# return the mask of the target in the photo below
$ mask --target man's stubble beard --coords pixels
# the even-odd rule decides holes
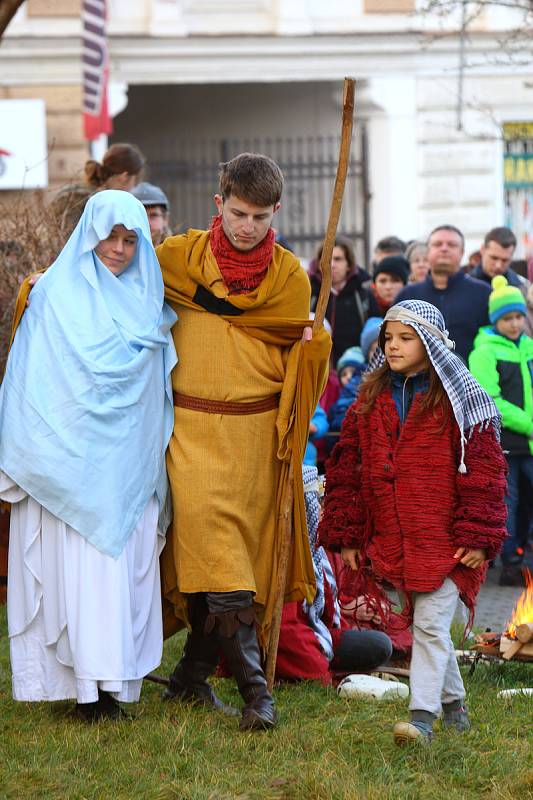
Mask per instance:
[[[430,268],[432,274],[442,277],[448,277],[454,274],[459,271],[460,265],[445,264],[439,263],[431,267]]]

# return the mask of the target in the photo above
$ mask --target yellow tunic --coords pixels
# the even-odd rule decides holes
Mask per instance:
[[[281,394],[279,408],[258,414],[234,415],[214,414],[176,407],[174,431],[167,454],[167,465],[172,493],[174,519],[161,560],[167,634],[187,620],[184,593],[252,590],[262,623],[262,641],[268,635],[276,581],[280,523],[280,506],[294,443],[299,463],[295,472],[294,545],[285,594],[290,599],[312,599],[314,592],[313,568],[308,545],[301,481],[301,460],[307,438],[308,427],[326,378],[330,339],[324,332],[302,348],[299,338],[308,319],[310,288],[308,278],[296,259],[277,244],[265,279],[253,293],[229,297],[210,247],[208,232],[190,231],[184,235],[168,239],[157,250],[165,282],[167,299],[180,317],[172,332],[180,361],[173,373],[174,391],[213,401],[253,402]],[[244,310],[240,316],[221,316],[204,310],[192,301],[198,286]]]
[[[285,600],[313,599],[315,590],[314,572],[308,542],[300,467],[308,435],[309,423],[326,380],[331,339],[323,329],[302,347],[301,334],[308,321],[310,286],[306,274],[294,256],[276,244],[268,273],[256,291],[230,298],[209,245],[209,233],[191,230],[187,234],[169,238],[157,250],[165,283],[166,298],[179,315],[173,333],[179,362],[172,375],[174,391],[210,400],[253,402],[281,393],[279,408],[258,414],[238,416],[211,414],[176,407],[174,431],[166,457],[175,515],[161,559],[165,633],[170,635],[188,622],[185,595],[191,592],[253,590],[261,624],[260,639],[264,647],[268,641],[279,560],[282,497],[287,485],[291,455],[294,449],[294,489],[293,544],[285,591]],[[192,300],[199,285],[243,311],[240,316],[219,316],[205,311]],[[31,287],[26,279],[17,298],[13,334],[22,316]]]

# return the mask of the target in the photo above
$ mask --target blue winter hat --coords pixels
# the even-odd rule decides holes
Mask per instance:
[[[508,284],[507,279],[502,275],[498,275],[493,278],[491,283],[493,290],[489,297],[489,320],[493,325],[504,315],[512,312],[516,312],[525,315],[527,310],[525,298],[519,288]]]
[[[347,349],[338,360],[336,368],[338,373],[346,367],[353,366],[361,366],[365,364],[365,359],[362,351],[360,347],[354,346]]]
[[[367,320],[362,330],[360,340],[360,344],[365,360],[368,361],[368,357],[371,346],[378,338],[383,319],[379,317],[369,317]]]

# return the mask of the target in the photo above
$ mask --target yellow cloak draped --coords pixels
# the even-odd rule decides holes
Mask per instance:
[[[302,329],[308,324],[310,289],[308,278],[296,258],[276,244],[266,276],[258,288],[249,294],[229,296],[209,244],[209,232],[189,230],[187,234],[169,238],[157,250],[166,288],[166,297],[179,316],[173,331],[179,362],[173,373],[173,391],[211,401],[254,402],[279,394],[279,407],[259,414],[234,416],[208,413],[176,407],[174,431],[167,453],[167,465],[172,493],[174,518],[161,559],[166,636],[187,623],[186,593],[253,590],[260,623],[260,639],[263,646],[268,642],[279,562],[282,499],[287,484],[291,454],[294,449],[294,486],[293,545],[285,589],[286,600],[313,599],[315,591],[314,571],[308,542],[301,472],[309,425],[326,380],[331,339],[324,329],[309,342],[301,344]],[[207,312],[193,300],[199,286],[243,312],[238,316]]]
[[[208,232],[191,230],[187,234],[169,238],[157,250],[165,284],[166,298],[179,315],[173,331],[179,362],[172,375],[174,391],[210,400],[252,402],[280,394],[279,408],[259,414],[238,416],[211,414],[176,407],[174,430],[166,457],[175,514],[161,558],[165,636],[188,624],[186,594],[201,591],[230,591],[244,588],[253,591],[261,625],[259,638],[263,646],[268,643],[279,562],[282,499],[287,485],[291,455],[294,450],[293,548],[286,581],[285,600],[313,599],[315,591],[314,573],[308,541],[301,469],[310,422],[327,377],[331,339],[324,329],[302,346],[301,335],[308,322],[310,287],[306,274],[295,257],[277,244],[266,276],[258,288],[247,295],[229,296],[210,247]],[[244,312],[237,316],[208,313],[193,300],[198,286]],[[13,335],[24,312],[31,287],[27,278],[21,286],[15,309]]]

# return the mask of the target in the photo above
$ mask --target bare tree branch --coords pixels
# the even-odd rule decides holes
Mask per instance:
[[[0,0],[0,42],[7,27],[18,10],[23,4],[25,0]]]
[[[478,16],[486,9],[492,7],[498,7],[523,11],[528,14],[533,13],[533,4],[532,0],[476,0],[468,4],[472,6],[473,12],[473,16]],[[462,0],[426,0],[417,9],[418,13],[425,14],[447,15],[460,8],[462,4]]]
[[[491,66],[504,67],[507,73],[512,68],[530,66],[533,61],[533,0],[422,0],[417,6],[416,15],[437,17],[445,21],[444,30],[425,34],[420,43],[422,49],[428,53],[436,42],[449,38],[458,38],[459,45],[458,56],[458,64],[444,70],[457,75],[457,88],[455,93],[456,119],[456,130],[461,130],[464,136],[470,137],[470,133],[463,126],[463,111],[468,110],[484,114],[492,120],[495,131],[501,128],[501,122],[496,118],[492,108],[485,102],[481,102],[472,97],[467,101],[464,92],[464,84],[467,73],[471,74],[474,70]],[[492,8],[500,8],[518,11],[521,17],[513,20],[515,26],[493,32],[493,44],[483,52],[475,44],[478,32],[472,29],[473,25],[482,14]],[[477,141],[486,138],[493,139],[495,134],[485,135],[476,131],[474,137]]]

